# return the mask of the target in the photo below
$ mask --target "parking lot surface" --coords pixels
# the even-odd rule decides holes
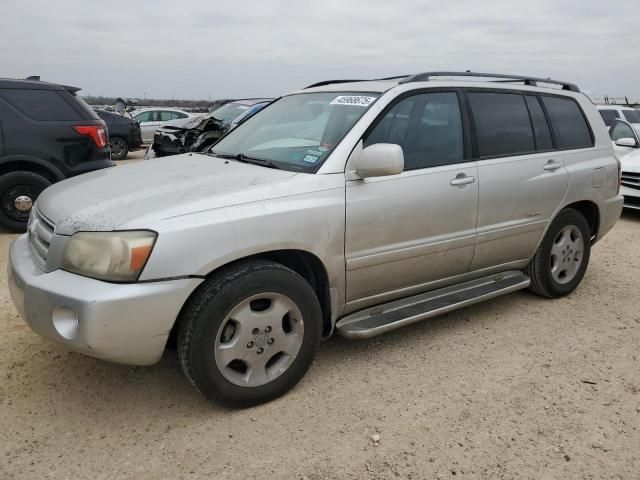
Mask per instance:
[[[234,479],[338,479],[435,478],[638,479],[640,470],[640,313],[637,300],[640,289],[640,215],[625,213],[613,231],[595,249],[583,284],[567,298],[549,301],[522,291],[365,341],[347,341],[337,338],[325,342],[311,371],[291,393],[264,406],[235,412],[206,402],[188,383],[177,364],[175,352],[167,352],[159,364],[145,369],[111,364],[73,353],[32,333],[15,312],[5,283],[7,248],[14,235],[0,233],[0,439],[0,479],[70,478],[116,479],[199,478]]]

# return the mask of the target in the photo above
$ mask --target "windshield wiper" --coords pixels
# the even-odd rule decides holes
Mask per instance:
[[[236,154],[229,154],[217,153],[210,151],[206,154],[214,156],[225,159],[230,159],[245,163],[253,164],[263,166],[269,168],[280,169],[280,167],[273,162],[269,160],[248,156],[242,153]]]
[[[236,160],[243,162],[248,163],[264,166],[269,168],[280,169],[275,163],[269,160],[248,156],[241,153],[236,156]]]

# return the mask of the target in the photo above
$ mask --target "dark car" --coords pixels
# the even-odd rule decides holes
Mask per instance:
[[[31,208],[41,191],[51,184],[69,177],[115,165],[110,157],[106,124],[77,94],[78,88],[31,80],[0,79],[0,224],[12,230],[25,231]]]
[[[273,99],[246,99],[242,100],[235,100],[220,107],[212,112],[202,116],[173,121],[156,130],[153,143],[147,151],[145,158],[151,158],[178,154],[193,151],[202,151],[220,139],[223,135],[270,103]]]
[[[109,112],[102,110],[96,110],[97,115],[107,124],[109,139],[109,144],[111,151],[111,158],[114,160],[122,160],[126,158],[129,151],[140,149],[142,145],[142,137],[139,123],[131,118],[115,113]]]

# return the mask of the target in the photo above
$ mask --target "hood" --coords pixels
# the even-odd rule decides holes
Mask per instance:
[[[300,174],[196,154],[184,154],[140,162],[125,166],[118,166],[96,171],[56,183],[42,192],[37,201],[38,210],[55,224],[55,233],[69,236],[77,231],[106,231],[133,228],[149,228],[153,222],[201,211],[256,201],[282,195],[286,190],[282,184]]]
[[[189,126],[192,124],[198,125],[203,115],[199,113],[199,115],[192,116],[184,118],[163,122],[160,128],[170,127],[179,128],[183,128],[187,129],[192,127]]]
[[[627,153],[622,155],[619,154],[617,155],[621,163],[621,171],[626,172],[640,173],[640,149],[635,148],[626,150],[631,150]]]

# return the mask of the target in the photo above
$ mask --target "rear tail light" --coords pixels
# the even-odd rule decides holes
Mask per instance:
[[[616,156],[617,168],[618,179],[617,186],[617,191],[618,195],[620,193],[621,185],[621,162]]]
[[[76,132],[81,135],[88,136],[92,139],[95,145],[99,148],[104,148],[107,143],[107,136],[105,128],[103,126],[95,125],[89,126],[75,126],[73,127]]]

